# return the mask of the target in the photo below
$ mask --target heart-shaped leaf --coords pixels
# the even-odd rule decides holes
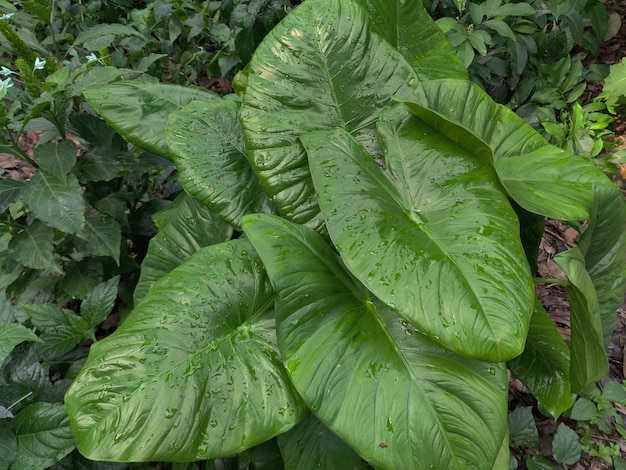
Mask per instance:
[[[370,31],[369,17],[364,8],[353,0],[308,0],[290,13],[277,27],[272,30],[257,49],[249,65],[248,81],[241,113],[242,124],[251,164],[263,187],[281,214],[291,220],[318,228],[323,224],[312,185],[306,156],[297,138],[309,131],[339,127],[349,132],[374,153],[378,147],[375,135],[375,123],[378,116],[394,95],[409,97],[409,83],[415,85],[417,77],[402,55],[384,40]]]
[[[307,227],[294,224],[274,216],[259,214],[243,217],[244,230],[261,256],[277,293],[275,304],[280,350],[292,381],[303,398],[321,421],[373,466],[383,468],[439,469],[469,467],[492,468],[506,434],[507,377],[504,365],[473,360],[455,354],[420,333],[365,290],[346,270],[337,255],[320,235]]]
[[[223,100],[218,102],[193,102],[170,116],[167,129],[167,139],[171,154],[179,172],[179,178],[188,193],[203,203],[232,226],[240,229],[240,218],[247,213],[274,212],[272,205],[252,170],[248,161],[240,123],[238,105],[232,100]]]
[[[92,345],[88,360],[67,393],[66,401],[77,446],[83,455],[95,460],[138,461],[192,461],[237,453],[286,431],[301,419],[306,411],[289,382],[276,345],[272,290],[261,264],[247,239],[237,240],[200,249],[185,262],[154,284],[142,301],[114,334]]]
[[[534,300],[533,284],[520,239],[516,215],[498,184],[492,168],[433,130],[417,118],[402,112],[395,116],[380,121],[379,130],[387,168],[385,172],[345,131],[321,132],[304,136],[302,140],[309,155],[312,174],[330,236],[350,271],[379,298],[422,331],[432,336],[443,345],[465,356],[498,362],[514,357],[522,351]]]

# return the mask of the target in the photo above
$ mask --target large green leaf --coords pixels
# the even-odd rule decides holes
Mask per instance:
[[[216,101],[221,99],[218,94],[202,88],[142,81],[132,81],[118,82],[102,86],[90,88],[84,91],[85,98],[109,124],[113,128],[129,141],[143,149],[166,158],[170,159],[166,138],[166,127],[169,114],[196,100],[209,101]]]
[[[310,229],[273,216],[259,214],[244,217],[244,230],[261,256],[277,293],[275,305],[280,349],[292,381],[310,408],[323,423],[375,467],[390,469],[410,468],[429,469],[492,468],[506,433],[507,380],[505,367],[501,364],[476,361],[455,354],[420,333],[365,290],[345,269],[337,255],[318,234]]]
[[[34,159],[43,170],[61,180],[65,181],[67,175],[74,166],[76,162],[78,149],[75,143],[68,140],[57,143],[47,143],[35,148],[34,153]]]
[[[79,450],[90,459],[126,461],[192,461],[237,453],[286,431],[302,418],[305,411],[288,380],[276,344],[272,289],[253,248],[244,238],[200,249],[185,262],[157,282],[117,331],[112,335],[92,346],[88,360],[66,395],[66,403]]]
[[[279,435],[278,439],[285,470],[311,470],[328,469],[357,470],[367,468],[367,464],[345,443],[335,435],[315,416],[311,414],[286,433]]]
[[[591,278],[585,269],[585,259],[578,246],[556,255],[555,260],[567,275],[570,283],[567,287],[567,291],[570,298],[571,338],[570,380],[573,392],[577,392],[589,384],[602,378],[609,372],[609,366],[604,344],[599,306],[594,286]]]
[[[57,403],[34,403],[21,410],[13,420],[13,424],[18,444],[16,458],[11,468],[17,470],[45,469],[56,463],[72,451],[75,447],[64,405]]]
[[[588,219],[593,201],[592,187],[594,183],[604,185],[612,184],[591,162],[549,144],[522,119],[509,109],[496,103],[476,85],[468,81],[454,80],[434,80],[421,83],[422,88],[416,93],[414,100],[421,106],[416,108],[407,102],[408,107],[418,112],[424,107],[433,109],[440,115],[462,126],[485,142],[493,152],[494,165],[500,181],[512,198],[526,210],[549,217],[567,220]]]
[[[402,55],[388,43],[370,31],[368,14],[353,0],[308,0],[294,10],[268,35],[257,49],[249,65],[248,83],[241,111],[241,119],[251,164],[263,187],[281,214],[289,219],[318,228],[324,223],[316,201],[305,154],[297,139],[309,131],[339,127],[348,131],[375,154],[378,147],[375,136],[375,123],[381,111],[395,95],[410,97],[409,84],[415,85],[417,77]]]
[[[378,297],[417,327],[459,354],[496,362],[510,359],[522,352],[534,300],[533,284],[520,239],[516,215],[498,184],[493,169],[413,116],[401,112],[401,122],[381,120],[379,129],[387,170],[382,170],[354,139],[341,130],[311,134],[302,138],[310,158],[311,171],[330,236],[350,271]]]
[[[207,208],[190,197],[185,193],[181,193],[170,206],[154,214],[153,219],[160,232],[150,240],[147,254],[141,265],[141,274],[133,295],[135,306],[144,297],[153,282],[171,271],[186,260],[200,248],[206,246],[227,241],[232,237],[233,229]]]
[[[45,222],[50,226],[62,231],[84,237],[85,215],[85,204],[79,183],[75,176],[69,174],[64,181],[42,171],[38,171],[27,184],[23,186],[20,195],[21,199],[37,218]]]
[[[593,282],[599,304],[604,342],[605,347],[609,345],[611,335],[615,328],[616,310],[623,301],[626,288],[626,206],[620,190],[617,186],[607,185],[594,185],[594,202],[588,226],[581,237],[578,245],[585,258],[585,266]]]
[[[531,320],[524,353],[508,362],[508,366],[549,412],[556,418],[564,411],[573,405],[575,397],[571,392],[569,373],[570,363],[570,356],[569,349],[556,327],[539,302],[535,302],[535,310]]]
[[[421,0],[392,0],[358,0],[367,10],[372,22],[373,30],[401,52],[415,70],[420,79],[425,80],[444,78],[468,79],[465,67],[439,27],[433,20],[425,9]]]
[[[188,193],[203,203],[230,224],[240,229],[240,218],[247,213],[273,213],[272,205],[252,170],[248,161],[240,123],[238,105],[231,99],[211,103],[193,102],[170,116],[167,129],[167,139],[171,154],[179,172],[179,178]]]

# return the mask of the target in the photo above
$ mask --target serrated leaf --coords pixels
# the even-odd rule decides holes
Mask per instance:
[[[165,133],[169,114],[196,100],[210,102],[222,99],[218,94],[199,87],[185,87],[177,85],[135,80],[115,83],[85,90],[84,95],[87,100],[109,124],[114,129],[130,142],[145,150],[166,158],[170,158]]]
[[[97,259],[88,258],[81,261],[65,266],[66,270],[65,276],[59,283],[59,287],[68,295],[72,298],[79,299],[84,299],[85,295],[92,289],[99,284],[103,276],[103,269],[102,262]]]
[[[231,100],[224,100],[212,103],[193,102],[169,116],[167,130],[167,141],[173,160],[179,171],[179,179],[189,194],[203,203],[233,227],[240,228],[240,218],[247,213],[271,213],[275,212],[272,204],[262,188],[250,166],[240,124],[238,104]]]
[[[59,143],[46,143],[35,148],[33,157],[42,170],[62,181],[65,181],[68,174],[72,169],[76,163],[78,150],[76,144],[71,141],[65,140]]]
[[[408,98],[417,81],[415,72],[403,56],[386,41],[372,32],[369,17],[361,5],[352,0],[308,0],[292,12],[264,38],[248,65],[248,82],[240,115],[250,162],[263,188],[282,215],[291,220],[323,230],[323,218],[320,214],[309,172],[306,155],[298,138],[310,131],[340,127],[349,132],[375,154],[379,152],[375,131],[375,123],[381,111],[397,96]]]
[[[39,335],[44,344],[37,344],[32,347],[33,353],[36,357],[45,358],[54,358],[72,350],[83,338],[85,333],[89,327],[86,321],[71,311],[60,307],[54,304],[30,304],[21,306],[26,312],[35,326],[43,332]]]
[[[25,266],[35,269],[44,269],[59,273],[63,271],[57,266],[53,252],[54,248],[53,242],[54,234],[54,229],[41,222],[37,221],[31,225],[25,227],[23,231],[15,235],[9,243],[9,247],[12,257]]]
[[[379,123],[379,134],[387,168],[383,170],[345,131],[320,132],[303,136],[302,141],[308,153],[313,179],[329,234],[349,270],[380,299],[423,332],[432,336],[444,346],[468,357],[498,362],[514,357],[522,351],[534,300],[533,286],[519,234],[517,218],[500,187],[491,167],[445,138],[400,107],[399,119],[386,115]],[[495,285],[500,294],[492,295]]]
[[[19,470],[45,469],[56,463],[71,452],[75,447],[69,424],[69,420],[63,404],[53,403],[34,403],[23,409],[13,420],[13,424],[18,443],[17,454],[12,469]]]
[[[522,354],[507,363],[511,370],[533,394],[538,400],[552,415],[556,419],[562,413],[573,405],[576,396],[571,393],[570,376],[570,354],[569,349],[556,327],[539,302],[536,302],[526,341],[526,345]]]
[[[9,206],[11,204],[17,200],[21,187],[25,184],[22,182],[4,178],[0,180],[0,212],[4,212]]]
[[[277,437],[285,470],[307,470],[330,469],[355,470],[367,468],[367,464],[345,443],[330,431],[318,418],[311,414],[308,418],[304,419],[288,432]]]
[[[87,240],[83,243],[79,242],[81,249],[90,255],[99,256],[111,256],[119,266],[121,243],[121,225],[111,217],[101,214],[97,215],[89,216],[85,217],[85,231]]]
[[[510,436],[511,441],[527,447],[536,447],[539,443],[539,434],[532,411],[532,407],[528,406],[526,407],[519,407],[510,412],[508,416],[508,420]]]
[[[500,364],[470,360],[443,348],[431,339],[423,335],[370,294],[345,268],[336,253],[319,234],[307,227],[271,215],[257,214],[243,217],[244,231],[260,254],[277,293],[275,304],[279,344],[291,381],[310,408],[323,423],[374,467],[393,468],[437,469],[471,467],[491,468],[498,455],[507,432],[506,415],[506,369]]]
[[[290,384],[279,355],[275,337],[275,322],[272,308],[273,292],[258,258],[248,240],[240,239],[200,249],[185,262],[158,281],[124,322],[112,335],[92,345],[88,360],[66,395],[66,402],[79,451],[90,459],[124,461],[190,461],[235,454],[286,431],[302,418],[306,411]],[[102,376],[110,377],[107,388],[102,386]]]
[[[621,62],[611,66],[610,71],[603,85],[603,94],[606,98],[607,105],[614,106],[620,101],[626,98],[626,56]]]
[[[40,338],[24,326],[13,322],[13,324],[0,325],[0,366],[11,352],[15,346],[25,341],[43,342]]]
[[[552,455],[557,462],[563,464],[572,465],[580,460],[582,448],[579,441],[579,437],[574,430],[561,423],[558,427],[552,442]]]
[[[579,247],[574,247],[555,256],[555,261],[567,275],[570,283],[566,288],[570,298],[571,340],[570,378],[572,391],[576,393],[589,384],[604,377],[609,371],[609,366],[604,344],[599,306],[592,280],[585,269],[585,261]]]
[[[105,320],[112,310],[116,300],[118,291],[118,286],[120,279],[119,275],[99,284],[94,288],[88,292],[81,304],[80,311],[80,315],[87,323],[90,328],[94,328]]]
[[[20,196],[24,203],[35,216],[50,226],[62,231],[84,237],[84,231],[85,219],[84,215],[86,207],[78,181],[73,175],[67,175],[66,182],[42,171],[38,171],[22,189]]]
[[[174,201],[170,206],[154,214],[153,219],[160,232],[151,239],[146,256],[141,264],[141,274],[133,295],[136,306],[143,297],[152,283],[165,275],[186,260],[200,248],[229,240],[233,232],[232,228],[206,207],[183,192]]]
[[[597,418],[599,413],[597,407],[595,403],[589,399],[584,397],[579,397],[576,401],[572,408],[570,414],[570,418],[579,421],[591,421]]]

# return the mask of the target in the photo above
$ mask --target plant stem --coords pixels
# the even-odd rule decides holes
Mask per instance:
[[[552,278],[536,277],[535,279],[534,277],[534,282],[542,284],[555,284],[559,285],[563,287],[567,287],[571,284],[570,283],[569,281],[556,278]]]

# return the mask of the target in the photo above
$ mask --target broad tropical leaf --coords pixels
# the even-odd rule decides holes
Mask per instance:
[[[200,201],[234,227],[240,228],[240,218],[247,213],[274,213],[272,205],[252,170],[248,161],[240,123],[238,105],[232,100],[223,100],[218,102],[193,102],[170,116],[167,129],[167,139],[171,154],[179,172],[179,178],[188,193]]]
[[[54,229],[39,221],[35,221],[32,225],[25,227],[23,231],[15,235],[10,241],[8,246],[11,251],[11,255],[19,262],[25,266],[35,269],[46,269],[61,274],[62,270],[57,265],[54,256],[54,247],[53,243],[54,233]]]
[[[349,132],[375,154],[378,148],[375,136],[375,123],[381,111],[395,95],[409,98],[409,82],[414,86],[417,80],[415,73],[400,53],[370,30],[369,17],[364,8],[353,0],[308,0],[290,13],[277,27],[272,30],[257,49],[249,65],[248,81],[241,113],[242,124],[251,164],[264,189],[281,214],[291,220],[319,229],[323,223],[316,200],[304,151],[297,139],[310,131],[339,127]]]
[[[531,321],[524,351],[521,355],[508,362],[508,366],[512,371],[552,415],[556,419],[562,413],[573,405],[575,397],[571,392],[569,373],[570,363],[570,354],[569,349],[560,334],[540,303],[536,301],[535,308]]]
[[[84,237],[85,218],[84,214],[86,208],[78,180],[70,173],[64,181],[42,171],[38,171],[22,188],[20,195],[21,199],[37,218],[45,222],[50,226],[64,232]]]
[[[278,439],[285,470],[309,470],[329,469],[358,470],[367,468],[367,464],[345,443],[330,431],[316,416],[311,414],[286,433],[279,435]]]
[[[244,238],[200,249],[185,262],[158,281],[115,333],[93,345],[88,360],[65,396],[77,445],[83,455],[95,460],[140,461],[190,461],[235,454],[286,431],[301,419],[306,411],[289,382],[276,345],[272,289],[252,246]]]
[[[136,306],[145,295],[153,282],[171,271],[186,260],[200,248],[206,246],[227,241],[232,237],[233,229],[207,208],[183,192],[174,201],[171,205],[153,215],[153,219],[160,232],[150,240],[147,254],[142,263],[140,278],[134,292],[133,298]]]
[[[591,162],[549,144],[514,112],[496,103],[476,85],[468,81],[454,80],[435,80],[421,83],[422,88],[417,92],[414,98],[419,107],[406,103],[410,110],[418,112],[425,107],[436,111],[439,115],[455,122],[485,142],[493,152],[494,165],[500,181],[512,198],[521,206],[531,212],[562,220],[588,219],[593,201],[592,187],[594,183],[606,185],[611,183]]]
[[[439,27],[430,16],[420,0],[403,1],[399,0],[358,0],[368,11],[372,24],[372,29],[401,53],[412,66],[421,80],[448,78],[468,79],[465,67]]]
[[[623,301],[626,288],[626,205],[619,188],[611,185],[594,185],[594,202],[590,220],[586,230],[582,234],[578,245],[585,258],[585,268],[588,272],[593,282],[598,300],[602,322],[602,329],[605,347],[609,345],[611,335],[615,328],[616,310]]]
[[[592,280],[585,269],[585,259],[578,246],[556,255],[555,260],[567,275],[571,284],[566,287],[570,299],[571,335],[571,346],[570,379],[572,387],[572,391],[576,393],[589,384],[604,377],[609,372],[609,366],[604,344],[599,306]]]
[[[17,470],[28,470],[49,468],[71,452],[75,447],[70,428],[67,414],[64,405],[60,403],[42,403],[30,404],[18,413],[12,422],[18,445],[15,461],[11,468]]]
[[[118,82],[85,90],[84,95],[87,100],[106,121],[114,129],[130,142],[145,150],[166,158],[171,158],[168,150],[165,133],[169,114],[181,108],[194,100],[211,101],[216,101],[221,99],[218,94],[202,88],[142,81],[132,81]]]
[[[386,172],[344,131],[321,132],[304,136],[302,140],[309,155],[313,179],[330,236],[350,271],[378,297],[407,320],[448,348],[466,356],[497,362],[507,360],[519,354],[523,349],[534,300],[533,284],[519,236],[519,227],[516,215],[498,184],[493,169],[432,129],[415,117],[403,112],[399,114],[401,121],[382,119],[379,128],[386,166]]]
[[[420,333],[365,290],[346,270],[338,257],[321,236],[312,230],[269,215],[244,216],[244,230],[261,256],[277,293],[275,305],[280,349],[291,380],[305,401],[320,420],[371,464],[377,468],[456,469],[472,467],[491,470],[506,433],[506,411],[507,381],[504,364],[476,361],[457,355]]]

